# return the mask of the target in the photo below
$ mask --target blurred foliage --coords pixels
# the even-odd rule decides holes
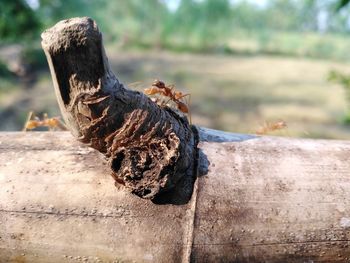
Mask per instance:
[[[348,107],[347,112],[346,112],[344,117],[343,118],[344,123],[349,124],[350,124],[350,76],[349,74],[345,74],[334,70],[330,72],[328,76],[328,80],[339,84],[344,88],[345,93]]]
[[[348,107],[348,109],[343,118],[343,122],[347,124],[350,124],[350,76],[349,74],[345,74],[337,71],[331,71],[329,74],[328,79],[331,81],[341,84],[345,91]],[[342,9],[350,3],[350,0],[339,0],[337,7],[337,11],[341,10]]]
[[[3,77],[4,77],[8,78],[13,76],[13,75],[10,71],[5,63],[0,60],[0,78]]]
[[[60,20],[67,19],[72,17],[84,15],[84,13],[94,10],[92,6],[95,1],[83,0],[38,0],[39,5],[37,9],[35,10],[38,15],[41,19],[46,27],[51,26]]]
[[[6,123],[3,118],[14,119],[19,116],[18,123],[23,123],[27,109],[34,108],[51,113],[55,100],[48,88],[51,84],[48,72],[38,71],[43,68],[48,69],[44,55],[40,47],[40,33],[60,20],[78,16],[88,16],[96,20],[101,30],[113,64],[119,65],[115,71],[122,74],[122,78],[131,82],[139,80],[144,81],[151,76],[164,78],[182,87],[191,87],[191,94],[201,103],[193,104],[193,111],[207,117],[208,126],[219,129],[247,131],[258,117],[266,118],[268,112],[279,116],[284,109],[289,122],[291,115],[295,114],[297,121],[315,123],[327,120],[322,128],[313,129],[323,131],[338,114],[342,114],[343,100],[340,94],[334,103],[334,108],[327,108],[324,103],[305,117],[315,101],[331,97],[318,93],[320,89],[326,90],[330,83],[325,83],[323,76],[333,64],[327,61],[299,60],[310,64],[299,72],[296,64],[286,56],[306,57],[348,61],[350,57],[348,50],[350,39],[348,35],[350,28],[350,6],[345,5],[350,1],[338,0],[271,0],[265,1],[249,0],[51,0],[0,0],[0,53],[9,46],[13,47],[0,64],[0,121]],[[126,58],[122,64],[118,64],[123,54],[119,49],[143,49],[168,50],[184,52],[212,53],[240,55],[229,59],[232,63],[225,64],[227,59],[221,60],[222,56],[195,56],[185,55],[192,70],[181,64],[181,68],[175,69],[177,54],[153,52],[141,60]],[[342,78],[333,76],[333,80],[348,88],[345,73]],[[348,91],[349,109],[346,118],[350,124],[350,91]],[[325,112],[331,112],[330,117],[318,113],[321,108]],[[287,70],[283,72],[287,59],[292,61]],[[18,79],[7,69],[15,69]],[[310,88],[310,82],[321,79],[314,86]],[[257,60],[251,56],[266,53]],[[289,78],[283,79],[284,74],[293,73]],[[240,67],[246,63],[252,63],[250,67]],[[21,45],[3,45],[16,42]],[[205,68],[202,61],[209,61]],[[223,80],[233,77],[224,84]],[[272,55],[284,58],[271,58]],[[19,93],[18,87],[24,88]],[[212,67],[211,72],[205,70]],[[274,79],[275,75],[282,79]],[[318,65],[323,65],[320,71]],[[291,105],[295,100],[297,105]],[[13,97],[11,102],[10,91]],[[199,57],[200,61],[194,62]],[[304,129],[304,124],[300,125]]]
[[[31,64],[35,68],[45,66],[45,60],[43,55],[29,39],[40,40],[39,33],[46,28],[51,26],[60,20],[78,16],[89,16],[96,20],[104,34],[105,42],[125,49],[129,48],[148,49],[152,48],[191,52],[237,54],[256,54],[261,53],[271,55],[306,56],[316,58],[344,60],[350,59],[348,48],[350,41],[345,35],[350,31],[349,17],[350,8],[346,7],[349,1],[343,0],[270,0],[261,6],[250,0],[133,0],[35,0],[0,0],[0,43],[6,41],[15,41],[27,44],[22,54],[24,63]],[[176,8],[170,8],[171,4],[177,3]],[[340,12],[334,12],[340,8]]]
[[[5,94],[14,86],[15,82],[14,74],[9,70],[7,66],[4,62],[0,60],[0,84],[1,82],[0,89],[0,100],[3,94]],[[1,106],[0,109],[1,111]]]
[[[339,10],[343,8],[344,7],[349,4],[350,0],[339,0],[337,7],[337,10]]]
[[[0,0],[0,38],[2,41],[7,40],[22,40],[26,37],[32,37],[37,33],[40,26],[40,22],[35,13],[28,5],[26,1],[22,0]]]
[[[38,70],[42,69],[47,68],[47,61],[44,53],[41,47],[40,46],[30,45],[26,45],[20,54],[22,63],[28,65],[30,68],[30,70]]]
[[[178,1],[170,0],[117,0],[113,1],[107,0],[37,0],[37,6],[30,8],[25,0],[2,0],[0,4],[1,15],[0,24],[0,40],[11,39],[23,40],[23,35],[29,35],[40,40],[39,32],[60,20],[78,16],[89,16],[96,20],[104,33],[105,41],[117,43],[123,48],[160,48],[178,51],[205,52],[238,53],[243,52],[296,55],[341,59],[342,56],[332,50],[339,50],[339,46],[333,41],[324,40],[322,35],[315,41],[302,51],[293,47],[300,46],[303,41],[303,34],[313,34],[318,33],[337,34],[349,32],[348,18],[350,10],[345,7],[347,1],[341,0],[270,0],[263,7],[246,0],[179,0],[176,8],[169,8],[170,4]],[[238,49],[229,42],[234,40],[247,40],[255,42],[256,49]],[[285,43],[278,36],[282,34],[286,36],[299,33],[299,39],[286,47]],[[340,6],[344,8],[336,14],[334,10]]]

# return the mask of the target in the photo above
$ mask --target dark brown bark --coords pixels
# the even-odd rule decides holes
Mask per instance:
[[[141,197],[153,199],[160,194],[178,186],[176,195],[180,195],[181,199],[190,197],[194,175],[193,171],[195,156],[195,137],[186,118],[180,115],[172,109],[159,106],[142,93],[130,90],[120,83],[111,70],[103,48],[102,36],[95,22],[89,18],[74,18],[60,22],[42,34],[42,46],[47,56],[60,108],[65,121],[73,134],[81,141],[102,152],[108,159],[116,181],[123,184],[135,194]]]

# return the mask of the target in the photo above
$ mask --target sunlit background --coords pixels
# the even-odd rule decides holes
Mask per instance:
[[[56,101],[45,57],[40,47],[40,33],[60,20],[78,16],[89,16],[96,20],[103,35],[108,57],[114,71],[121,81],[140,91],[150,86],[154,79],[160,79],[175,86],[178,90],[191,94],[191,111],[193,124],[232,132],[251,133],[277,122],[284,121],[288,127],[274,131],[266,129],[266,133],[285,136],[319,138],[350,139],[350,6],[339,7],[348,1],[335,0],[150,0],[0,0],[0,130],[22,130],[28,112],[33,111],[40,116],[45,113],[52,117],[60,115]]]

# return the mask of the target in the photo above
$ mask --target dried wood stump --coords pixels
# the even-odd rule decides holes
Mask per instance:
[[[174,189],[176,185],[180,185],[178,192],[188,198],[190,197],[194,177],[195,145],[195,138],[186,118],[179,115],[170,108],[159,106],[142,93],[130,90],[120,83],[111,70],[102,43],[102,36],[95,22],[89,18],[74,18],[60,22],[42,34],[42,45],[48,60],[60,108],[65,121],[72,132],[81,141],[105,154],[117,182],[123,184],[135,194],[141,197],[153,199],[162,193]]]

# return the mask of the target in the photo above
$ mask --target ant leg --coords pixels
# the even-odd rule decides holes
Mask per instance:
[[[186,104],[189,106],[190,106],[191,98],[191,94],[187,93],[189,94],[184,94],[178,98],[177,99],[179,100],[184,99]],[[187,100],[186,96],[187,97],[189,98],[188,102]]]
[[[168,105],[166,104],[168,103],[173,99],[171,98],[169,99],[165,102],[163,101],[162,105],[164,106]]]
[[[26,130],[27,132],[27,126],[29,121],[32,119],[33,115],[33,111],[31,111],[28,113],[23,129],[21,130],[25,132]]]
[[[135,87],[143,82],[139,81],[135,81],[137,82],[133,82],[126,85],[126,86],[131,87]]]
[[[63,131],[67,131],[68,130],[65,124],[59,119],[58,118],[57,127],[58,127]]]
[[[183,98],[185,101],[185,102],[188,106],[188,113],[190,124],[191,125],[192,125],[191,114],[190,108],[191,100],[191,94],[187,93],[189,94],[185,94],[181,96],[178,98],[179,100]],[[186,96],[187,98],[188,96],[188,102],[187,100]]]
[[[191,105],[191,94],[185,94],[188,95],[188,100],[189,98],[188,105],[189,112],[188,115],[189,113],[190,125],[192,125],[191,112],[191,108],[190,110],[191,106],[190,103]]]
[[[187,97],[191,97],[191,95],[189,92],[188,94],[184,94],[181,96],[176,99],[181,99]]]

